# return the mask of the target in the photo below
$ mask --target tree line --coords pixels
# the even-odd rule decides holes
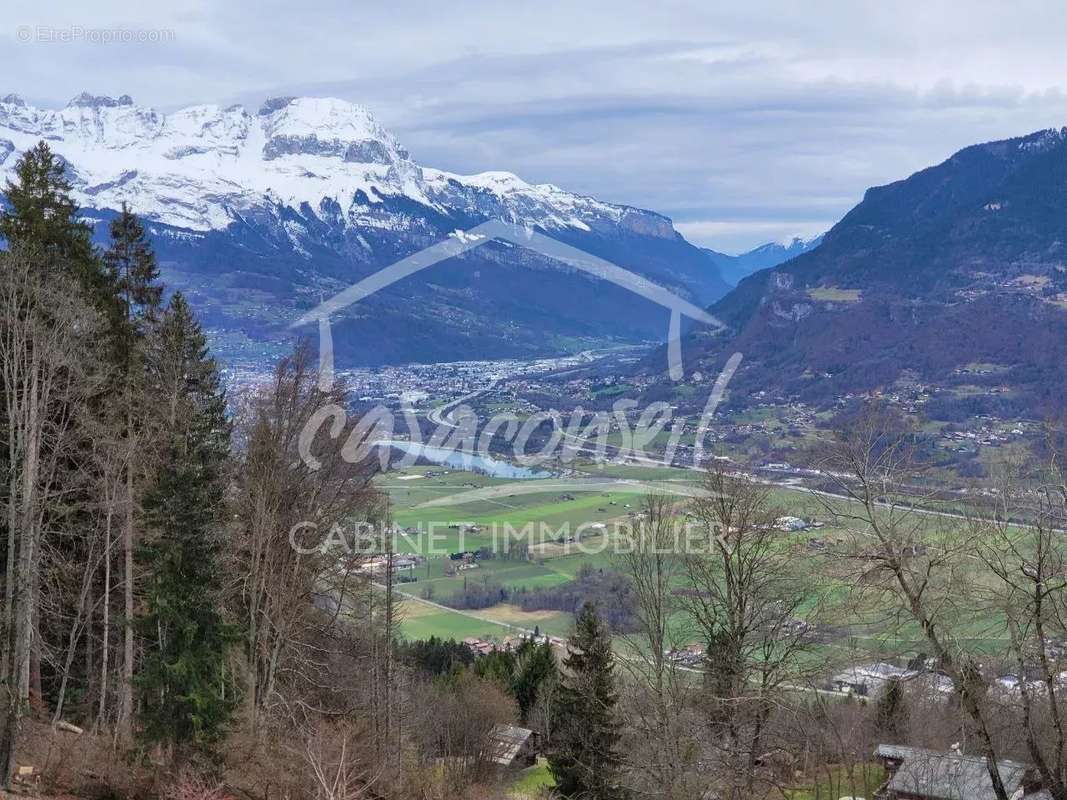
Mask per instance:
[[[0,395],[3,599],[0,627],[0,769],[8,786],[34,724],[70,722],[160,766],[218,762],[220,742],[239,730],[256,739],[278,724],[312,726],[341,687],[330,686],[336,659],[373,660],[373,678],[361,701],[377,707],[379,738],[389,729],[389,648],[382,643],[395,626],[348,559],[298,555],[287,540],[291,525],[306,519],[321,524],[382,517],[385,501],[371,486],[372,466],[349,463],[327,445],[315,471],[296,460],[297,438],[307,418],[325,403],[344,401],[342,389],[324,393],[317,387],[311,351],[303,345],[279,362],[265,387],[228,398],[196,313],[182,293],[165,289],[145,226],[125,205],[110,221],[106,243],[95,245],[91,226],[79,219],[63,161],[42,142],[22,155],[5,192],[7,202],[0,219]],[[354,631],[339,625],[340,610],[365,613],[369,621]]]
[[[224,645],[232,635],[220,614],[221,558],[217,535],[222,516],[223,477],[231,433],[217,367],[208,355],[204,335],[183,295],[175,292],[165,304],[157,266],[140,220],[126,207],[111,221],[109,245],[102,252],[92,245],[90,228],[78,219],[62,163],[43,142],[23,155],[6,192],[9,206],[0,217],[0,231],[6,242],[0,275],[0,363],[3,393],[5,538],[4,611],[0,675],[4,694],[0,762],[8,776],[14,767],[22,719],[31,705],[50,708],[57,719],[76,705],[95,727],[112,726],[125,737],[136,721],[146,740],[165,748],[205,745],[214,739],[233,705],[221,689],[227,680]]]
[[[612,630],[618,633],[628,633],[638,629],[635,614],[635,599],[629,577],[613,569],[596,568],[591,564],[586,563],[579,566],[574,579],[552,587],[537,587],[532,589],[522,586],[515,588],[506,586],[489,576],[478,578],[465,578],[462,588],[450,596],[441,599],[441,603],[457,609],[474,610],[488,608],[501,603],[514,603],[524,611],[557,610],[576,615],[585,605],[592,605]]]

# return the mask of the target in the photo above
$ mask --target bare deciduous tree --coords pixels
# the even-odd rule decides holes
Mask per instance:
[[[317,464],[311,465],[299,456],[299,438],[323,409],[344,416],[344,391],[338,388],[329,393],[318,390],[313,354],[306,346],[280,362],[270,383],[252,396],[241,413],[237,430],[239,452],[233,501],[235,533],[233,559],[236,609],[246,635],[245,658],[246,703],[249,723],[255,730],[261,714],[277,700],[280,683],[295,678],[314,682],[327,661],[312,643],[325,626],[335,625],[351,602],[351,593],[366,586],[355,574],[362,555],[320,546],[331,536],[350,543],[355,524],[384,518],[383,497],[369,485],[374,471],[367,462],[350,463],[342,451],[350,427],[342,423],[339,430],[321,431],[314,441]]]
[[[1067,800],[1067,721],[1056,651],[1067,636],[1067,557],[1061,540],[1067,527],[1067,481],[1054,454],[1043,469],[1027,470],[1021,464],[1002,463],[989,506],[973,521],[973,537],[979,557],[993,579],[988,585],[987,594],[992,611],[1003,618],[1008,638],[1008,653],[1019,680],[1017,704],[1021,715],[1019,723],[1028,758],[1034,764],[1048,793],[1057,800]]]
[[[77,286],[60,275],[50,274],[35,251],[18,248],[0,257],[0,379],[3,388],[7,478],[6,509],[5,631],[0,654],[0,676],[4,684],[3,719],[0,723],[0,767],[10,777],[20,725],[31,690],[30,660],[37,638],[42,540],[63,524],[65,492],[70,491],[71,465],[79,439],[78,426],[96,386],[90,347],[99,325],[96,315],[81,300]]]
[[[974,656],[954,636],[963,612],[958,601],[973,594],[973,574],[963,567],[966,554],[973,554],[976,545],[965,523],[950,516],[925,514],[922,508],[932,503],[937,493],[922,489],[914,476],[923,469],[916,450],[916,435],[909,423],[877,405],[871,405],[839,432],[820,466],[836,491],[820,496],[831,516],[853,529],[862,561],[867,564],[865,582],[890,600],[889,604],[916,624],[929,652],[953,682],[955,693],[970,720],[997,800],[1009,800],[999,769],[993,728],[986,704],[988,682]]]
[[[664,494],[650,494],[644,498],[635,531],[618,556],[620,570],[630,578],[636,608],[634,614],[640,629],[635,633],[622,635],[625,645],[618,654],[619,663],[630,679],[623,684],[622,695],[629,723],[623,731],[630,789],[637,795],[670,799],[703,794],[694,787],[701,777],[696,767],[700,748],[695,745],[687,703],[693,699],[695,682],[692,669],[687,674],[668,656],[686,643],[676,615],[680,608],[674,593],[683,574],[683,556],[679,546],[681,533],[675,500]]]
[[[375,788],[381,776],[380,762],[375,763],[375,753],[360,752],[359,742],[366,739],[347,722],[332,725],[318,718],[304,730],[298,738],[303,744],[302,756],[311,776],[311,782],[316,800],[358,800],[362,798],[375,797]]]
[[[493,759],[499,755],[499,743],[494,742],[490,735],[495,725],[515,723],[517,711],[514,701],[494,682],[481,679],[468,670],[452,678],[423,686],[414,699],[422,714],[416,731],[421,739],[423,752],[437,760],[454,785],[465,786],[489,778],[495,766]]]
[[[707,645],[704,706],[707,727],[721,785],[717,789],[722,796],[752,798],[772,791],[775,787],[760,779],[758,766],[772,746],[767,726],[782,689],[802,680],[801,657],[809,645],[806,624],[798,615],[808,591],[792,576],[774,524],[777,514],[770,502],[770,488],[731,472],[723,462],[716,460],[709,466],[703,480],[704,495],[691,502],[690,515],[696,521],[699,538],[687,537],[684,567],[687,585],[681,601]]]

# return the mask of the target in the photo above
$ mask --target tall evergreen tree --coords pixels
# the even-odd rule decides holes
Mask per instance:
[[[134,571],[135,521],[139,497],[136,476],[143,472],[145,447],[150,426],[146,420],[145,365],[145,340],[160,311],[162,287],[158,282],[159,272],[155,257],[140,221],[124,203],[120,213],[110,224],[110,246],[103,255],[106,278],[115,299],[111,309],[111,346],[114,365],[115,393],[121,402],[110,407],[117,417],[124,488],[122,546],[123,560],[124,614],[127,621],[133,617],[135,577]],[[122,682],[119,699],[119,727],[127,733],[132,712],[134,645],[134,630],[127,624],[124,629]]]
[[[145,336],[152,321],[158,316],[163,290],[159,280],[159,271],[155,256],[142,225],[137,216],[123,203],[120,213],[110,223],[110,245],[102,256],[108,279],[119,301],[116,323],[116,345],[120,347],[120,355],[129,360],[136,341]]]
[[[65,163],[42,141],[22,155],[16,165],[13,180],[8,181],[5,190],[9,208],[0,213],[0,233],[11,248],[18,245],[36,248],[43,254],[42,263],[46,269],[55,269],[71,276],[84,288],[90,301],[103,310],[111,293],[91,240],[91,227],[77,218],[77,205],[70,195],[71,185],[65,174]]]
[[[568,656],[563,660],[564,672],[559,691],[558,717],[553,726],[553,740],[549,746],[548,763],[562,797],[586,800],[616,800],[627,795],[620,782],[620,756],[617,749],[620,736],[620,727],[615,710],[618,698],[615,687],[614,668],[610,634],[593,605],[586,603],[579,612],[574,633],[568,643]]]
[[[902,680],[894,678],[888,681],[877,702],[876,709],[876,722],[881,736],[891,742],[907,742],[909,710]]]
[[[531,639],[525,639],[515,651],[494,650],[477,658],[474,664],[474,672],[481,678],[495,682],[513,696],[518,706],[520,721],[525,724],[536,703],[540,689],[546,681],[554,681],[558,676],[558,666],[551,644],[547,642],[540,644]]]
[[[235,703],[224,691],[224,669],[227,647],[236,640],[235,631],[222,619],[219,602],[223,492],[222,472],[228,455],[229,429],[218,371],[207,351],[205,338],[182,294],[175,294],[160,322],[155,364],[166,438],[154,487],[143,498],[146,534],[138,555],[144,577],[145,608],[135,624],[144,642],[144,657],[136,681],[144,739],[168,746],[179,754],[208,749],[220,738]]]
[[[525,724],[529,721],[529,717],[536,704],[542,688],[546,682],[556,680],[558,673],[557,661],[550,643],[546,642],[539,644],[527,638],[519,647],[515,655],[515,667],[509,687],[518,704],[521,722]]]

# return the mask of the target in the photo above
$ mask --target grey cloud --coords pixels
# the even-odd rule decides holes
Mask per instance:
[[[88,12],[112,25],[173,27],[176,41],[155,49],[21,44],[0,35],[0,56],[8,66],[5,89],[64,102],[79,91],[133,95],[136,100],[166,108],[187,103],[240,100],[255,106],[267,94],[330,94],[365,103],[423,163],[462,172],[507,168],[525,178],[667,213],[697,242],[732,251],[832,223],[859,200],[866,187],[904,177],[968,144],[1067,123],[1067,98],[1063,94],[1065,18],[1058,3],[1027,0],[1016,4],[928,2],[879,6],[839,2],[810,6],[757,0],[733,7],[694,2],[549,2],[537,5],[472,2],[458,4],[313,2],[193,2],[149,9],[103,0],[89,12],[72,2],[49,3],[50,20],[84,20]]]

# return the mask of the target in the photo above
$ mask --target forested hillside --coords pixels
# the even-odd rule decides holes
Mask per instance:
[[[710,310],[729,326],[726,336],[695,330],[685,345],[686,358],[702,363],[702,372],[715,372],[734,351],[744,353],[745,363],[733,383],[739,397],[759,391],[825,407],[847,396],[914,386],[950,391],[967,380],[975,365],[985,365],[983,413],[1037,419],[1062,412],[1067,314],[1067,230],[1063,213],[1067,170],[1067,129],[1050,129],[1011,139],[973,145],[907,178],[867,190],[863,199],[826,234],[817,247],[780,265],[749,276]]]

